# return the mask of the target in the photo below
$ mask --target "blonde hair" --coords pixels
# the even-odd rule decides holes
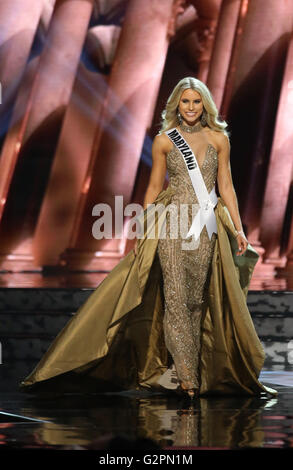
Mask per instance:
[[[201,96],[203,104],[203,112],[205,116],[207,126],[216,131],[222,132],[229,137],[229,132],[225,130],[228,125],[225,121],[220,119],[217,108],[208,87],[201,81],[192,77],[187,77],[180,80],[173,90],[167,101],[166,107],[161,114],[162,119],[159,134],[178,125],[179,121],[178,122],[177,111],[181,96],[184,90],[188,89],[192,89],[198,92]]]

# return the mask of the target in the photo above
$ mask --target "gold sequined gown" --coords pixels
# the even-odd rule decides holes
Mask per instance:
[[[220,196],[214,210],[218,231],[209,238],[205,227],[202,231],[200,238],[191,250],[182,249],[182,238],[174,239],[167,234],[170,221],[167,208],[173,205],[185,209],[180,203],[187,204],[188,230],[198,209],[196,197],[183,160],[174,146],[167,156],[169,186],[156,197],[155,206],[162,204],[164,210],[149,228],[160,228],[166,221],[166,238],[150,237],[148,228],[144,229],[143,238],[139,240],[137,256],[132,249],[104,279],[59,333],[31,373],[20,382],[20,387],[23,391],[38,393],[114,390],[151,390],[164,391],[178,388],[178,380],[182,380],[185,386],[200,387],[200,395],[215,394],[233,394],[258,395],[264,393],[276,395],[276,391],[262,384],[258,379],[265,357],[263,349],[254,327],[246,302],[250,280],[259,255],[250,244],[242,257],[236,256],[237,246],[234,226],[225,203]],[[208,192],[215,184],[218,163],[216,149],[198,133],[188,134],[179,129],[196,155]],[[146,209],[143,214],[143,223],[147,222],[148,214]]]
[[[217,236],[214,232],[210,240],[206,227],[204,227],[198,240],[190,237],[184,241],[179,228],[179,223],[171,226],[172,210],[166,215],[166,238],[160,238],[158,242],[158,253],[163,276],[164,294],[164,317],[163,322],[165,342],[174,362],[178,379],[183,382],[184,387],[200,389],[198,369],[200,349],[200,333],[203,304],[206,300],[209,274],[215,243]],[[181,217],[187,214],[188,228],[190,228],[192,220],[199,209],[199,204],[190,179],[186,165],[177,147],[173,143],[173,148],[167,155],[167,167],[169,179],[169,185],[174,192],[171,201],[174,211],[183,211]],[[216,182],[218,165],[217,152],[213,145],[200,138],[198,133],[188,133],[179,128],[180,132],[192,149],[197,159],[208,193],[212,190]],[[189,249],[183,249],[189,244]]]

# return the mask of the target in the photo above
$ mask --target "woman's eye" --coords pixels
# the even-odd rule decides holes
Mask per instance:
[[[198,103],[200,102],[200,100],[196,100],[193,102]],[[183,100],[184,103],[188,102],[186,101],[188,100]]]

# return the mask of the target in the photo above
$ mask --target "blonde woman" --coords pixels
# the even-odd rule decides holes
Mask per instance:
[[[149,183],[144,200],[143,222],[148,221],[149,205],[157,210],[160,204],[165,208],[152,227],[159,227],[160,234],[153,239],[147,229],[143,229],[143,237],[137,240],[134,247],[104,279],[58,335],[30,375],[21,382],[21,388],[28,391],[48,390],[87,391],[142,389],[169,392],[173,390],[188,399],[207,394],[259,394],[263,392],[276,395],[276,391],[261,384],[258,379],[264,360],[264,351],[257,335],[247,307],[245,298],[254,266],[259,256],[249,244],[243,232],[236,196],[232,181],[229,158],[230,148],[226,123],[218,118],[217,110],[210,93],[204,83],[192,77],[181,79],[172,92],[162,115],[163,119],[160,133],[154,139],[152,152],[153,164]],[[167,169],[170,183],[166,190],[162,190]],[[218,198],[215,189],[216,180],[220,194]],[[165,223],[165,232],[160,230]]]
[[[176,128],[193,151],[205,184],[209,193],[213,188],[217,179],[219,191],[228,209],[238,233],[237,240],[239,249],[238,256],[244,254],[248,243],[243,230],[238,208],[238,203],[231,176],[229,135],[226,130],[227,122],[219,120],[216,106],[206,85],[196,78],[188,77],[179,81],[172,92],[162,113],[163,120],[160,133],[155,137],[152,150],[153,162],[152,170],[144,201],[144,208],[155,200],[162,190],[167,170],[169,177],[169,185],[174,191],[172,203],[178,210],[178,215],[183,214],[183,206],[188,206],[188,226],[189,228],[200,206],[184,161],[180,152],[166,134],[167,129]],[[185,241],[180,235],[174,239],[170,227],[170,218],[167,214],[166,239],[160,239],[158,243],[158,252],[163,275],[165,304],[164,331],[166,345],[173,358],[178,378],[182,388],[192,397],[199,391],[199,382],[198,368],[200,345],[200,328],[203,304],[205,300],[208,284],[208,276],[217,235],[215,232],[209,237],[206,226],[203,226],[198,239],[193,238],[194,246],[183,249],[181,244]],[[137,241],[134,250],[137,254]]]

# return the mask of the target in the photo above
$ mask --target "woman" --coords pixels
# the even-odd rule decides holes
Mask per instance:
[[[194,152],[209,193],[213,189],[217,177],[220,194],[228,208],[237,231],[238,255],[242,255],[246,250],[248,242],[244,234],[239,214],[237,200],[232,181],[229,159],[230,148],[228,135],[225,130],[227,123],[218,121],[218,113],[210,93],[205,84],[199,80],[187,77],[178,83],[168,100],[163,120],[161,133],[155,137],[153,148],[153,162],[152,171],[144,202],[144,208],[155,200],[162,189],[167,168],[171,187],[175,191],[172,201],[180,213],[180,206],[186,203],[189,207],[188,227],[192,224],[191,210],[193,203],[196,209],[194,217],[199,209],[199,204],[181,155],[167,135],[163,132],[175,126]],[[167,224],[167,240],[159,239],[158,252],[163,273],[165,305],[164,328],[166,345],[173,357],[178,377],[181,381],[181,385],[192,397],[199,389],[198,370],[198,358],[200,347],[200,326],[205,287],[215,245],[216,233],[209,238],[206,226],[203,227],[199,238],[195,241],[193,250],[185,250],[181,248],[182,237],[171,238],[169,226]]]
[[[249,284],[258,255],[248,242],[242,228],[236,195],[232,183],[229,159],[230,146],[225,122],[219,120],[217,110],[210,93],[204,83],[188,76],[177,84],[167,102],[160,134],[155,137],[152,150],[153,166],[144,201],[143,224],[143,237],[137,240],[134,247],[108,275],[59,334],[35,369],[20,385],[25,390],[36,390],[45,385],[45,390],[87,390],[143,388],[154,390],[176,390],[192,398],[202,394],[242,394],[277,393],[257,381],[264,359],[264,353],[254,328],[245,300]],[[151,218],[150,226],[144,227],[160,204],[164,208],[158,216]],[[169,176],[169,187],[162,191],[167,169]],[[149,236],[153,227],[159,235],[155,237]],[[221,197],[217,197],[215,190],[216,179]]]

